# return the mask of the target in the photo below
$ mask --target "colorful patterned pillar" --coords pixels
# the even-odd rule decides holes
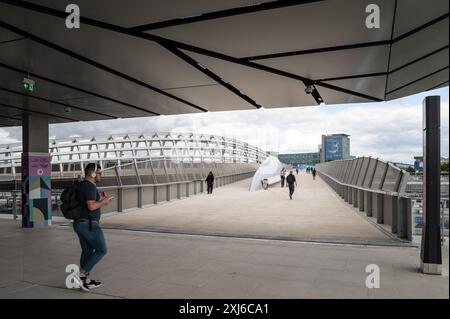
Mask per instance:
[[[22,153],[22,228],[32,228],[45,227],[51,225],[52,215],[51,178],[51,168],[50,155],[47,153]]]

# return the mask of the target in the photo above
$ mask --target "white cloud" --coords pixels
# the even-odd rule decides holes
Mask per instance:
[[[351,154],[357,156],[366,155],[392,161],[413,162],[413,156],[422,153],[422,107],[420,103],[409,103],[399,100],[393,102],[364,104],[344,106],[319,106],[300,108],[269,109],[229,112],[222,112],[143,118],[51,125],[50,135],[59,139],[73,135],[92,136],[97,135],[167,131],[208,133],[236,138],[261,147],[266,150],[285,152],[316,152],[320,143],[322,134],[343,133],[351,135]],[[448,156],[449,128],[448,122],[449,112],[449,100],[441,102],[441,133],[442,155]],[[0,129],[0,145],[20,139],[20,129]]]

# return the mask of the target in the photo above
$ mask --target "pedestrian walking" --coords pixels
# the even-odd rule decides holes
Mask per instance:
[[[286,178],[286,186],[290,187],[289,188],[289,196],[291,200],[293,195],[295,186],[297,186],[297,184],[295,176],[294,176],[292,171],[291,170],[289,174]]]
[[[214,181],[214,176],[212,172],[210,171],[205,181],[207,184],[207,194],[212,194]]]
[[[284,188],[285,182],[285,170],[284,168],[280,171],[281,187]]]
[[[80,217],[74,220],[73,224],[73,228],[78,236],[81,247],[80,270],[78,278],[80,282],[80,288],[86,291],[89,291],[102,285],[101,281],[95,280],[90,278],[90,274],[96,264],[106,255],[107,251],[106,243],[102,229],[100,226],[101,207],[111,204],[113,197],[109,197],[105,192],[98,193],[96,184],[101,181],[101,168],[94,163],[90,163],[84,168],[85,176],[84,180],[80,185],[80,191],[79,195],[81,207],[81,212]]]

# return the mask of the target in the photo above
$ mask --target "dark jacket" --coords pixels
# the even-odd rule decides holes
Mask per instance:
[[[213,184],[214,180],[214,176],[213,174],[209,174],[206,179],[205,181],[209,184]]]
[[[286,182],[290,185],[294,185],[294,184],[296,181],[296,179],[294,175],[290,174],[289,174],[286,179]]]

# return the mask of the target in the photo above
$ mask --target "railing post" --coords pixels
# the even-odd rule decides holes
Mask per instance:
[[[119,186],[120,186],[124,185],[122,184],[121,175],[120,177],[118,166],[115,166],[114,168],[116,175],[116,176]]]
[[[379,189],[383,189],[384,184],[388,170],[389,166],[388,162],[387,164],[386,162],[385,167],[382,178],[381,179]]]
[[[133,164],[135,172],[137,179],[139,185],[143,185],[142,184],[139,172],[137,165],[137,161],[138,160],[134,159]]]
[[[349,204],[353,204],[353,188],[350,186],[347,187],[348,198],[348,202]]]
[[[362,185],[359,186],[364,186],[364,183],[366,179],[368,171],[369,171],[370,161],[371,163],[371,157],[368,157],[368,163],[365,171],[364,176],[362,180]],[[364,161],[363,162],[364,164]]]
[[[117,200],[118,208],[118,212],[123,212],[123,188],[121,187],[120,186],[117,190],[118,197]]]
[[[353,187],[352,190],[352,199],[353,207],[357,207],[358,205],[359,200],[358,199],[358,189],[355,187]]]
[[[17,204],[16,206],[17,200],[17,194],[16,192],[12,192],[13,200],[12,208],[13,218],[15,221],[17,218]]]
[[[384,201],[384,195],[379,193],[376,193],[376,213],[377,223],[382,224],[383,224],[383,214],[384,204],[383,199]]]
[[[375,165],[373,169],[372,176],[371,174],[369,185],[366,187],[371,188],[372,188],[372,186],[375,175],[379,160],[377,157]]]
[[[142,186],[140,186],[136,189],[138,189],[138,208],[142,208],[143,206],[143,190]]]
[[[365,207],[365,200],[364,191],[362,190],[358,190],[358,203],[359,211],[364,211]]]
[[[412,240],[412,220],[411,199],[404,197],[399,197],[398,202],[398,210],[397,219],[398,217],[397,226],[397,235],[401,238],[409,240]]]
[[[365,208],[366,216],[371,217],[372,215],[372,193],[369,191],[364,191],[365,200]]]

